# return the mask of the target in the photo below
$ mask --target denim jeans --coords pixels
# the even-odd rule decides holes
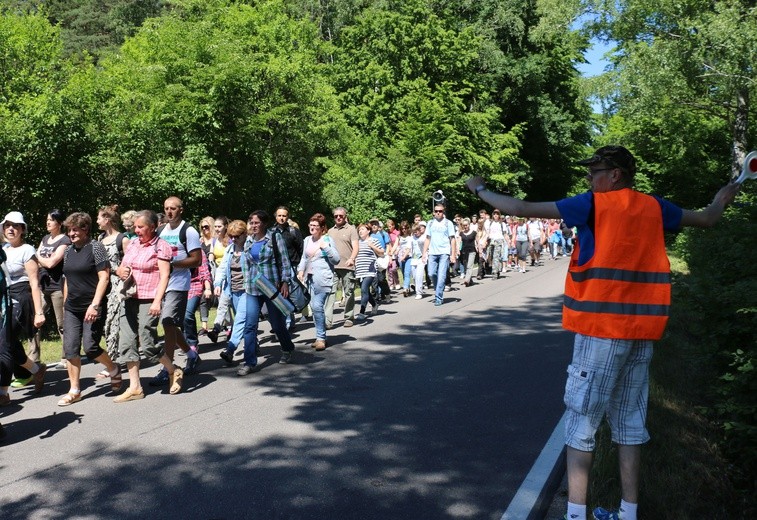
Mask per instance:
[[[412,264],[411,259],[409,256],[399,263],[403,274],[403,287],[405,290],[409,290],[411,285],[412,279]]]
[[[234,310],[234,318],[231,337],[227,339],[227,350],[233,353],[239,345],[244,337],[244,332],[246,317],[246,309],[247,295],[244,290],[236,292],[232,292],[230,298],[230,305]]]
[[[375,309],[376,302],[372,293],[371,290],[375,280],[375,277],[371,276],[368,276],[361,279],[361,293],[360,312],[365,314],[366,307],[369,302]]]
[[[314,320],[316,333],[316,339],[321,340],[326,340],[326,327],[325,304],[327,298],[331,292],[331,288],[324,288],[311,284],[309,285],[311,297],[310,306]]]
[[[288,352],[293,351],[295,347],[286,326],[285,315],[271,302],[269,298],[263,295],[251,295],[245,293],[244,348],[244,365],[255,366],[257,363],[257,357],[255,353],[257,342],[257,332],[262,304],[266,304],[268,312],[268,319],[283,351]]]
[[[428,273],[431,279],[432,284],[435,288],[435,298],[438,300],[443,300],[443,295],[445,283],[449,267],[450,259],[450,255],[445,254],[428,255]]]
[[[188,345],[193,346],[197,346],[198,342],[198,334],[195,315],[197,309],[200,303],[201,295],[198,295],[188,299],[184,319],[184,334]]]

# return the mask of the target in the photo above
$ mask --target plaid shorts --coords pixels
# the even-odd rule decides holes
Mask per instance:
[[[593,451],[595,444],[595,433],[606,414],[612,433],[612,442],[623,445],[636,445],[646,443],[650,438],[645,426],[647,411],[649,383],[648,371],[653,351],[653,342],[649,340],[624,340],[600,338],[576,334],[572,362],[569,366],[564,399],[567,409],[567,418],[565,426],[566,444],[580,451]]]

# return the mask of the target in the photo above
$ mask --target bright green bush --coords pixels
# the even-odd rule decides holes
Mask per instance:
[[[719,377],[711,382],[712,406],[709,412],[723,429],[722,448],[734,464],[736,480],[747,486],[753,486],[757,468],[757,371],[757,250],[753,232],[757,218],[757,199],[752,186],[746,186],[747,191],[714,228],[706,230],[690,229],[681,234],[676,241],[675,252],[687,261],[691,274],[688,289],[692,299],[689,303],[699,310],[700,319],[691,322],[690,331],[693,337],[698,338],[700,354],[712,363]]]

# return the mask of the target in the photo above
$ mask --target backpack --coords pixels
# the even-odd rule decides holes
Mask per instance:
[[[187,231],[188,225],[185,221],[180,228],[179,233],[179,241],[183,246],[185,250],[186,255],[189,256],[189,252],[187,246]],[[156,235],[160,236],[162,232],[165,228],[167,224],[161,224],[156,230]]]
[[[120,231],[117,236],[116,241],[117,250],[119,254],[119,258],[123,258],[123,239],[126,238],[126,234]],[[105,233],[101,233],[98,237],[98,241],[102,242],[105,237]]]

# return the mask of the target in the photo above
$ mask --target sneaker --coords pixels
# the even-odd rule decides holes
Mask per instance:
[[[436,306],[441,306],[443,302],[443,300],[439,298],[436,298],[434,304]]]
[[[256,366],[243,364],[238,368],[237,372],[237,376],[243,377],[253,372],[253,371],[255,367]]]
[[[415,297],[416,300],[419,300],[423,298],[423,295],[421,294],[417,294]]]
[[[358,321],[365,321],[366,319],[366,315],[362,313],[360,313],[355,316],[355,320]]]
[[[370,314],[371,316],[375,316],[378,314],[379,302],[375,302],[377,303],[373,306],[372,307]]]
[[[316,351],[322,351],[326,349],[327,348],[326,341],[324,340],[316,340],[313,345]]]
[[[154,387],[162,386],[168,383],[169,379],[169,375],[163,366],[159,371],[156,376],[151,379],[148,384]]]
[[[345,327],[352,327],[354,324],[353,320],[349,319],[345,319],[343,325]]]
[[[279,360],[279,364],[288,364],[292,362],[292,352],[287,351],[283,351],[282,354],[281,358]]]
[[[597,507],[593,512],[593,518],[596,520],[619,520],[618,511],[608,511],[601,507]]]
[[[42,392],[44,385],[44,378],[47,368],[46,364],[40,362],[38,366],[38,370],[32,377],[34,384],[34,393],[38,394]]]
[[[232,352],[228,350],[224,350],[220,352],[220,356],[227,364],[231,365],[234,363],[233,356],[233,352]]]
[[[170,385],[169,394],[178,394],[182,388],[184,372],[182,368],[174,366],[174,373],[169,375],[170,381]]]
[[[32,378],[30,375],[28,378],[16,378],[11,382],[10,386],[14,388],[21,388],[26,386],[31,382]]]
[[[189,375],[197,373],[197,366],[201,363],[201,359],[199,355],[192,357],[187,355],[187,361],[183,370],[185,374]]]
[[[208,334],[208,330],[205,328],[201,328],[198,332],[198,337],[200,336],[204,336]]]
[[[525,273],[527,272],[525,268],[520,268],[519,271],[521,273]]]

